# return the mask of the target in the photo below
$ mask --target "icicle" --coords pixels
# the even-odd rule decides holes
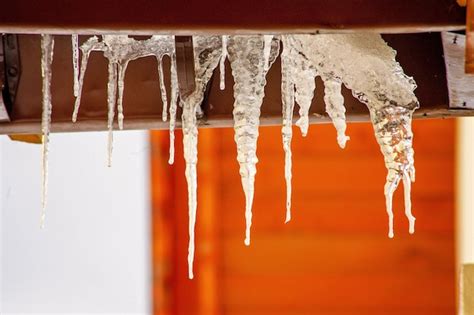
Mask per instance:
[[[108,113],[108,120],[107,124],[108,130],[108,144],[107,164],[110,168],[112,161],[113,141],[113,127],[115,111],[115,107],[117,95],[117,65],[109,61],[108,70],[108,82],[107,91]]]
[[[47,198],[48,172],[49,135],[50,133],[52,106],[51,87],[53,54],[54,48],[54,37],[51,35],[42,35],[41,44],[42,57],[41,61],[42,79],[42,134],[43,138],[42,153],[42,209],[40,223],[42,228],[44,227],[46,210]]]
[[[193,36],[195,72],[195,91],[189,95],[181,95],[181,102],[183,109],[182,119],[183,139],[184,156],[186,164],[186,169],[185,173],[188,186],[189,227],[188,266],[188,275],[191,280],[193,277],[194,241],[194,232],[196,219],[197,201],[197,171],[196,173],[198,133],[196,113],[198,108],[202,102],[207,84],[219,62],[222,47],[221,38],[217,36]]]
[[[302,45],[303,41],[293,35],[282,35],[283,52],[289,56],[287,61],[292,63],[287,66],[292,69],[293,80],[295,87],[295,99],[299,106],[299,118],[296,123],[304,137],[307,135],[309,124],[309,110],[314,96],[316,71],[302,51],[303,50]]]
[[[346,123],[344,101],[343,95],[341,93],[342,82],[337,78],[322,76],[325,85],[324,94],[325,92],[324,100],[326,104],[326,111],[331,119],[336,129],[337,133],[337,139],[338,143],[341,148],[345,148],[346,143],[350,138],[345,135],[346,127]]]
[[[292,68],[290,64],[292,62],[291,55],[289,55],[288,50],[284,49],[281,55],[281,68],[282,78],[281,82],[282,100],[283,107],[282,108],[283,121],[282,125],[282,136],[283,146],[285,153],[285,165],[286,195],[286,217],[285,224],[291,220],[291,202],[292,186],[291,182],[292,174],[292,154],[291,150],[292,130],[292,125],[294,105],[295,95],[295,88],[293,78]]]
[[[125,35],[104,35],[101,42],[95,36],[88,39],[81,47],[83,54],[78,85],[78,91],[74,107],[72,120],[76,122],[81,99],[83,82],[89,56],[92,51],[102,51],[109,62],[109,71],[108,96],[107,100],[108,108],[108,165],[111,166],[111,157],[113,145],[113,124],[115,113],[115,107],[117,105],[119,129],[123,129],[124,118],[123,111],[123,99],[125,75],[129,61],[148,56],[156,56],[158,63],[158,70],[163,106],[163,120],[167,121],[167,98],[162,65],[162,59],[164,55],[174,56],[174,36],[153,35],[149,40],[136,40]],[[170,124],[170,129],[174,129],[177,97],[176,78],[172,83],[172,92],[171,111],[173,120]],[[171,72],[175,71],[175,61]]]
[[[117,104],[118,114],[118,125],[120,130],[124,129],[123,128],[124,115],[123,112],[123,100],[124,80],[125,74],[128,64],[128,60],[126,60],[122,62],[124,63],[119,63],[117,64],[118,70],[118,82],[117,80],[118,94]],[[110,107],[109,110],[110,112]]]
[[[74,96],[77,97],[79,92],[79,52],[78,35],[76,34],[72,34],[71,38],[72,44],[72,55],[73,67],[73,71],[74,79],[73,77],[74,86],[73,84],[74,92]]]
[[[393,194],[399,184],[400,180],[403,180],[404,187],[405,209],[405,213],[409,221],[409,232],[414,234],[415,224],[415,218],[411,212],[410,189],[411,191],[411,180],[414,180],[414,153],[412,147],[412,143],[413,135],[411,131],[411,122],[413,110],[409,108],[393,106],[388,106],[378,109],[374,105],[371,108],[371,118],[373,123],[377,141],[385,158],[385,162],[388,172],[385,187],[386,207],[389,218],[389,237],[393,238],[393,219],[392,204]]]
[[[222,54],[220,60],[220,90],[224,90],[225,88],[225,61],[227,57],[227,36],[225,35],[223,36],[222,37]]]
[[[167,113],[168,107],[167,94],[164,82],[164,78],[162,61],[163,60],[159,59],[157,60],[158,64],[158,71],[159,77],[160,89],[163,107],[162,112],[162,119],[163,121],[167,121]]]
[[[246,224],[246,231],[245,244],[250,245],[250,232],[252,217],[252,207],[254,191],[254,182],[256,171],[256,164],[258,161],[256,154],[259,122],[260,108],[263,101],[264,93],[266,71],[276,58],[279,52],[279,41],[274,39],[270,51],[270,55],[267,62],[263,49],[266,39],[264,36],[229,36],[228,41],[228,52],[235,84],[234,85],[234,111],[233,109],[235,137],[234,137],[237,147],[237,159],[240,165],[240,172],[242,184],[246,200],[246,208],[245,212]]]
[[[405,214],[409,221],[409,232],[410,234],[414,234],[415,230],[415,222],[416,218],[413,215],[411,211],[411,180],[407,172],[404,172],[403,177],[404,192],[405,210]]]
[[[78,89],[75,101],[73,114],[72,117],[72,121],[76,123],[79,110],[81,100],[84,78],[87,67],[88,61],[90,54],[93,50],[98,50],[104,45],[99,42],[97,37],[93,36],[86,41],[81,47],[82,53],[82,57],[80,71],[79,76]]]
[[[406,172],[411,181],[414,181],[414,166],[411,125],[413,111],[419,106],[414,92],[416,85],[413,79],[405,75],[402,69],[395,59],[396,52],[388,46],[379,34],[359,33],[357,34],[327,34],[314,36],[308,35],[287,35],[293,42],[293,46],[301,55],[306,57],[317,73],[340,79],[345,86],[352,90],[353,95],[369,108],[376,138],[383,154],[388,172],[385,188],[386,204],[386,209],[389,216],[389,236],[393,236],[393,222],[392,203],[393,193]],[[406,184],[405,189],[405,195],[406,213],[410,223],[410,231],[414,230],[415,219],[411,214],[411,204],[409,200],[410,185]],[[336,103],[339,110],[335,117],[342,118],[341,98],[331,101]],[[334,88],[335,84],[328,84]]]
[[[175,137],[174,133],[175,127],[177,106],[177,102],[179,91],[177,75],[176,66],[176,57],[173,53],[171,60],[171,90],[170,113],[170,122],[169,127],[170,141],[169,154],[169,158],[168,162],[170,165],[174,163],[175,147]]]
[[[197,126],[197,121],[195,111],[196,103],[186,102],[182,102],[183,110],[182,118],[183,128],[183,140],[184,156],[186,163],[185,175],[188,186],[188,193],[189,229],[188,265],[189,266],[188,273],[189,278],[192,279],[193,275],[194,245],[194,232],[196,220],[197,204],[197,173],[196,169],[197,159],[197,137],[198,133]]]

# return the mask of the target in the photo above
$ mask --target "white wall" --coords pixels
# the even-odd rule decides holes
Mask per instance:
[[[463,118],[458,120],[457,141],[457,185],[456,190],[457,198],[456,202],[457,206],[457,226],[458,260],[458,264],[467,263],[474,263],[474,118]]]
[[[148,314],[150,309],[149,219],[148,136],[145,132],[116,132],[112,168],[106,168],[106,133],[60,134],[51,136],[49,191],[45,230],[39,229],[41,168],[40,146],[14,142],[3,136],[0,140],[1,207],[0,212],[0,266],[0,314],[42,313],[79,314],[103,313],[116,314]]]

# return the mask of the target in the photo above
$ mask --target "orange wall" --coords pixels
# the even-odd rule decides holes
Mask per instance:
[[[383,187],[386,173],[383,161],[370,124],[350,124],[347,132],[351,138],[345,150],[338,149],[334,128],[330,125],[312,126],[306,139],[301,137],[298,129],[294,128],[293,149],[293,220],[284,225],[285,209],[284,158],[279,127],[262,128],[258,146],[258,163],[251,246],[244,247],[244,197],[240,182],[232,129],[200,129],[198,204],[195,280],[186,280],[187,230],[187,201],[180,135],[177,139],[177,157],[175,166],[167,167],[167,132],[152,132],[154,264],[156,273],[154,290],[156,314],[277,314],[371,315],[376,314],[433,315],[454,313],[454,251],[453,224],[454,121],[450,120],[416,121],[414,125],[417,178],[412,195],[414,215],[418,218],[416,235],[408,235],[408,223],[404,215],[402,186],[395,195],[395,240],[388,239]]]

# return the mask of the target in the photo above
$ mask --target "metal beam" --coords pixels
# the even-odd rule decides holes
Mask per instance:
[[[190,35],[208,33],[218,34],[253,33],[291,33],[338,32],[360,30],[389,33],[453,30],[465,28],[465,8],[460,7],[455,0],[299,0],[227,0],[177,0],[171,1],[157,0],[153,1],[147,0],[80,0],[14,0],[4,2],[0,11],[0,32],[12,33],[91,34],[117,33],[138,35],[161,34]]]
[[[107,123],[107,62],[101,53],[92,53],[84,83],[81,108],[77,123],[73,124],[71,118],[74,103],[71,46],[69,36],[56,36],[55,55],[53,66],[52,92],[53,100],[52,131],[59,132],[105,130]],[[421,108],[415,112],[415,118],[430,118],[474,115],[474,109],[454,109],[449,107],[448,91],[441,38],[440,33],[420,34],[384,35],[385,40],[398,52],[397,58],[407,74],[413,76],[419,86],[415,92],[421,103]],[[130,63],[125,80],[124,103],[125,129],[166,129],[169,123],[160,121],[162,106],[159,87],[156,60],[150,57],[137,60]],[[23,72],[19,85],[15,104],[11,113],[12,122],[0,124],[0,134],[23,133],[36,133],[40,131],[41,104],[40,42],[40,35],[21,35],[19,39],[20,53]],[[226,80],[226,91],[219,90],[218,68],[210,83],[209,92],[203,106],[204,116],[200,126],[219,127],[232,125],[233,89],[233,81],[229,65],[227,63]],[[262,124],[281,124],[281,99],[280,62],[276,61],[267,76],[266,94],[262,108]],[[343,89],[348,121],[367,121],[369,117],[367,108],[352,97],[350,91]],[[310,111],[311,123],[323,123],[329,121],[324,109],[323,94],[323,84],[318,78],[316,94]],[[165,83],[169,88],[169,59],[165,59]]]

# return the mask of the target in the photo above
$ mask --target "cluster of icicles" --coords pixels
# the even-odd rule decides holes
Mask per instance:
[[[400,181],[404,181],[405,213],[409,221],[409,232],[413,234],[415,219],[411,213],[410,186],[415,179],[414,158],[411,126],[412,114],[419,105],[414,92],[416,85],[412,78],[406,76],[395,58],[396,52],[377,34],[339,34],[335,35],[301,35],[193,36],[195,72],[195,91],[186,95],[179,95],[174,36],[157,35],[145,40],[136,40],[125,35],[107,35],[100,38],[93,36],[79,46],[77,34],[72,36],[75,103],[71,120],[76,121],[79,109],[82,87],[91,51],[101,51],[108,60],[108,162],[110,166],[112,147],[112,135],[116,107],[118,126],[122,130],[124,121],[123,108],[124,79],[128,63],[133,60],[148,56],[155,56],[158,64],[158,72],[163,105],[162,119],[167,121],[169,107],[170,150],[169,164],[174,162],[174,132],[178,102],[182,109],[182,121],[184,152],[186,167],[185,174],[188,185],[189,229],[189,247],[188,251],[189,277],[193,279],[194,238],[197,204],[197,158],[198,124],[197,117],[206,87],[216,67],[220,65],[221,89],[225,88],[224,83],[225,59],[230,61],[234,83],[234,125],[241,179],[245,197],[245,244],[249,246],[257,157],[257,140],[259,133],[259,119],[267,73],[279,54],[282,45],[281,61],[282,75],[281,81],[282,103],[282,139],[285,156],[285,176],[287,188],[286,223],[291,219],[291,147],[293,116],[295,103],[299,105],[299,117],[296,122],[303,136],[307,135],[309,120],[309,109],[314,96],[316,76],[320,76],[324,83],[324,98],[327,113],[337,130],[337,142],[342,149],[347,143],[344,100],[341,91],[342,84],[352,91],[353,95],[368,107],[377,140],[383,153],[388,173],[385,186],[386,208],[389,219],[389,238],[393,237],[392,196]],[[43,113],[42,117],[43,147],[43,221],[46,202],[48,139],[50,130],[52,106],[50,89],[54,41],[53,35],[42,35]],[[171,94],[169,106],[163,76],[162,59],[166,54],[171,58]],[[79,63],[79,48],[82,52],[82,59]]]

